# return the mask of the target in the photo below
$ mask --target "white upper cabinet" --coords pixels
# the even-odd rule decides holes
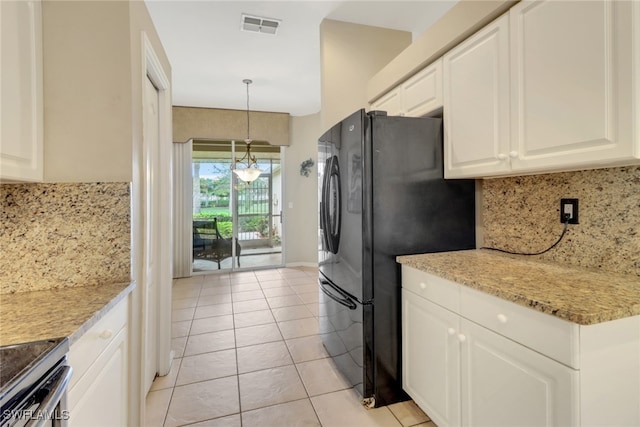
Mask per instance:
[[[509,172],[510,168],[508,159],[509,147],[509,88],[508,35],[509,27],[508,14],[503,16],[485,27],[444,56],[444,136],[445,176],[449,178],[482,176],[488,174]]]
[[[640,52],[638,2],[590,1],[528,1],[524,0],[512,7],[507,14],[481,30],[446,55],[444,68],[445,140],[445,176],[449,178],[512,175],[582,169],[640,163],[640,133],[637,126],[640,95],[632,90],[639,84],[638,59]]]
[[[510,11],[511,31],[511,105],[512,145],[517,154],[511,161],[514,170],[542,170],[548,168],[591,166],[638,157],[637,147],[632,138],[632,123],[628,114],[631,109],[631,35],[629,2],[597,1],[560,1],[530,2],[517,3]]]
[[[414,75],[406,81],[395,88],[371,104],[371,110],[379,110],[386,111],[388,115],[393,116],[422,117],[427,115],[442,108],[443,103],[442,92],[442,60],[440,59]]]
[[[389,116],[396,116],[403,115],[402,103],[401,96],[401,88],[397,87],[388,93],[384,95],[371,105],[370,110],[386,111]]]
[[[0,11],[1,27],[0,36],[2,68],[0,72],[1,79],[0,88],[0,181],[43,181],[43,85],[42,62],[42,24],[41,1],[24,1],[0,1]]]
[[[401,85],[402,89],[402,96],[404,115],[411,117],[422,117],[443,107],[442,86],[442,60],[440,59],[413,76]]]

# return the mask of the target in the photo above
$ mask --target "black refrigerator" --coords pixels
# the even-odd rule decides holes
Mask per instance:
[[[470,249],[475,248],[475,186],[473,180],[443,180],[442,120],[438,118],[415,118],[387,116],[385,112],[359,110],[328,130],[318,141],[319,199],[319,327],[325,348],[346,380],[354,386],[368,406],[382,406],[407,399],[401,385],[401,296],[400,267],[395,260],[398,255]]]

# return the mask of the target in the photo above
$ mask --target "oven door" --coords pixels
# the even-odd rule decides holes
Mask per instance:
[[[52,369],[38,381],[25,391],[21,392],[2,409],[0,421],[0,426],[26,426],[30,427],[57,426],[67,427],[69,416],[67,405],[67,388],[72,371],[71,367],[65,364],[66,358],[59,360],[56,366]]]

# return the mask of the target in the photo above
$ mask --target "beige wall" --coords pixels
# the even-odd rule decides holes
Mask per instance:
[[[247,122],[246,111],[222,109],[185,107],[173,107],[173,142],[185,142],[193,138],[229,140],[236,140],[243,141],[247,135]],[[288,113],[259,112],[250,111],[250,136],[253,140],[266,141],[273,145],[289,145],[289,125],[290,117]]]
[[[320,113],[312,115],[292,117],[290,130],[291,146],[286,149],[285,166],[286,175],[285,196],[283,209],[285,213],[286,255],[285,264],[290,265],[317,265],[318,208],[317,185],[317,140],[321,134]],[[315,162],[311,170],[308,178],[300,175],[300,164],[310,158]],[[293,207],[287,206],[290,201]]]
[[[497,0],[493,1],[460,1],[414,42],[387,64],[368,81],[366,89],[366,97],[368,103],[372,102],[420,70],[498,16],[519,1]]]
[[[324,131],[356,110],[368,107],[368,100],[366,94],[367,81],[393,58],[411,43],[412,33],[331,20],[323,20],[320,26],[321,74],[321,124]]]
[[[142,118],[141,114],[142,78],[141,30],[145,31],[150,39],[166,73],[170,79],[170,67],[143,1],[77,1],[43,0],[44,103],[44,182],[83,182],[132,181],[133,146],[141,138]]]
[[[128,2],[44,0],[43,7],[44,99],[44,181],[52,182],[131,181],[131,141],[132,137],[131,116],[132,105],[131,64],[129,53]]]

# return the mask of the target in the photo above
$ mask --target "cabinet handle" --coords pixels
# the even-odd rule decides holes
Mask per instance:
[[[498,160],[505,160],[507,159],[507,155],[503,153],[501,153],[497,155]]]
[[[113,334],[112,330],[108,329],[106,329],[101,333],[100,333],[99,337],[103,339],[107,339],[111,338]]]
[[[455,333],[455,329],[453,328],[448,328],[447,332],[448,332],[449,335],[454,335]]]
[[[505,324],[506,324],[508,319],[506,315],[502,314],[498,314],[497,317],[497,319],[500,323]]]
[[[420,282],[420,285],[419,285],[422,290],[426,289],[426,284],[424,282]]]
[[[511,151],[509,154],[510,157],[514,159],[518,158],[518,152],[516,151]]]
[[[458,334],[458,338],[460,342],[465,342],[466,340],[466,336],[463,334]]]

